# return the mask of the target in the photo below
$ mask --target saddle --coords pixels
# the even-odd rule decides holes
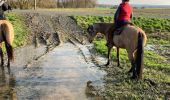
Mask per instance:
[[[135,25],[131,22],[129,22],[125,24],[121,27],[114,30],[113,35],[119,35],[123,32],[124,28],[128,25],[134,26]]]

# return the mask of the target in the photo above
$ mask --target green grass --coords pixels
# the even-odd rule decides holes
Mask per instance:
[[[9,20],[12,24],[14,28],[14,32],[15,34],[14,38],[13,47],[18,47],[23,45],[26,44],[27,40],[27,36],[29,32],[28,28],[26,26],[24,17],[15,13],[6,13],[7,20]]]
[[[168,59],[160,55],[155,53],[156,52],[145,50],[145,55],[144,62],[145,66],[150,67],[154,68],[152,69],[162,70],[166,70],[170,72],[170,63],[167,63],[166,59]]]
[[[152,18],[138,17],[134,17],[133,19],[133,23],[137,26],[141,28],[146,32],[148,33],[161,32],[170,32],[170,19],[162,18]],[[101,22],[105,22],[112,23],[113,21],[113,17],[111,16],[73,16],[73,17],[76,21],[78,24],[79,25],[84,29],[87,29],[88,26],[94,23]]]

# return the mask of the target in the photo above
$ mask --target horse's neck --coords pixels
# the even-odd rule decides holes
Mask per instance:
[[[106,31],[105,33],[106,30],[102,28],[98,28],[97,30],[99,31],[97,32],[105,35]]]
[[[100,33],[105,35],[106,34],[104,30],[103,32],[102,30],[97,33]]]
[[[107,31],[108,33],[108,28],[112,27],[114,25],[110,24],[102,24],[104,23],[97,25],[96,30],[98,30],[98,33],[104,34],[104,35],[108,34]]]

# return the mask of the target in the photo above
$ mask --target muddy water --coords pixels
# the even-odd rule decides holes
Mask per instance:
[[[12,73],[11,75],[3,74],[5,77],[4,76],[0,77],[1,83],[1,88],[2,88],[4,92],[0,93],[0,94],[3,99],[18,100],[79,100],[83,100],[94,99],[94,97],[88,97],[87,93],[87,82],[91,82],[95,85],[102,85],[103,81],[101,79],[104,75],[106,73],[100,70],[99,71],[97,67],[94,67],[95,65],[89,61],[87,63],[87,60],[90,55],[90,54],[85,46],[81,46],[81,48],[77,48],[77,47],[70,43],[65,43],[46,54],[40,57],[38,55],[42,54],[46,51],[44,47],[37,49],[33,51],[29,50],[31,46],[26,48],[22,50],[16,51],[18,52],[16,56],[21,58],[17,58],[11,69]],[[25,60],[24,62],[25,56],[30,59]],[[30,62],[27,65],[26,62]],[[86,56],[82,55],[87,55],[87,58]],[[34,56],[29,56],[32,55]],[[35,60],[30,60],[33,59]]]

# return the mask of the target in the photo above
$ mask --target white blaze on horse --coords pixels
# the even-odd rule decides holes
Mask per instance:
[[[131,62],[132,67],[131,68],[129,72],[133,72],[133,74],[132,78],[137,79],[142,79],[143,65],[143,59],[144,47],[146,44],[147,38],[145,32],[141,29],[137,27],[132,25],[128,25],[124,26],[124,27],[120,35],[115,35],[113,36],[115,37],[111,38],[113,34],[112,32],[114,27],[114,24],[112,23],[94,23],[93,25],[89,26],[87,30],[89,34],[89,42],[92,42],[95,37],[97,34],[98,33],[103,33],[106,37],[106,39],[107,43],[111,43],[113,42],[115,47],[117,47],[117,51],[118,63],[119,66],[119,48],[123,48],[126,49],[127,53],[128,53],[128,57]],[[107,65],[109,64],[110,60],[110,52],[113,46],[114,45],[107,45],[108,49],[108,60]]]
[[[5,42],[5,46],[7,54],[8,60],[7,65],[9,73],[10,71],[10,61],[13,61],[14,60],[13,49],[12,45],[14,38],[14,30],[12,25],[9,21],[5,20],[0,20],[0,49],[1,63],[2,69],[4,65],[4,61],[3,56],[4,58],[2,48],[2,42]]]

